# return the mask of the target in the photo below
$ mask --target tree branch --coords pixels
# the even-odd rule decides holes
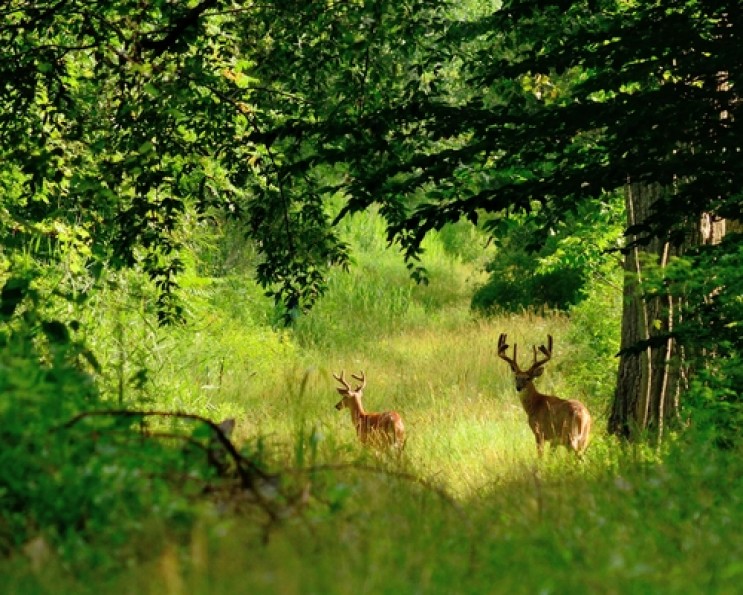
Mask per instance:
[[[150,50],[157,56],[163,54],[176,44],[180,37],[197,26],[202,15],[205,11],[217,5],[219,0],[203,0],[203,1],[179,18],[170,26],[166,35],[159,39],[146,39],[141,42],[140,47],[145,50]]]

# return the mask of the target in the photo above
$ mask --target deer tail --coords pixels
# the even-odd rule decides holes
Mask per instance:
[[[590,433],[592,421],[590,416],[586,410],[585,415],[576,416],[574,420],[574,436],[575,441],[574,448],[578,454],[582,454],[588,447],[590,440]]]

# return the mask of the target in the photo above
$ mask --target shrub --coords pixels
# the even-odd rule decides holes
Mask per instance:
[[[533,216],[488,222],[499,249],[486,268],[491,278],[473,295],[472,308],[484,312],[517,312],[525,309],[546,307],[551,309],[566,310],[582,301],[588,294],[590,285],[606,276],[611,276],[619,263],[613,252],[622,233],[623,203],[619,195],[605,197],[605,201],[597,205],[576,205],[575,215],[547,230],[538,213]]]

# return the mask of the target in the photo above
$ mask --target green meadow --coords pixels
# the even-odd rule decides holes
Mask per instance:
[[[273,307],[247,277],[205,275],[204,258],[214,250],[194,246],[194,260],[184,284],[189,324],[159,329],[148,315],[147,289],[132,277],[122,278],[83,314],[89,341],[101,356],[101,382],[108,400],[147,409],[196,413],[214,420],[236,417],[234,443],[278,478],[261,493],[280,511],[272,518],[248,491],[204,492],[184,488],[180,496],[163,495],[160,484],[145,474],[131,473],[122,481],[143,503],[136,518],[110,516],[81,543],[67,535],[60,550],[52,553],[42,540],[2,563],[5,593],[284,593],[737,593],[743,577],[743,466],[737,452],[712,450],[690,429],[658,446],[624,445],[606,435],[618,330],[606,320],[618,320],[619,296],[611,287],[593,287],[589,298],[567,313],[475,314],[469,305],[473,291],[484,279],[481,266],[491,250],[465,226],[427,240],[428,285],[412,284],[397,252],[384,244],[381,228],[372,216],[356,218],[345,230],[357,257],[348,271],[334,271],[326,297],[289,331],[273,324]],[[521,358],[530,357],[530,346],[555,337],[555,353],[538,385],[544,392],[583,400],[594,416],[593,440],[582,463],[561,448],[539,459],[507,365],[496,357],[497,338],[503,331],[520,346]],[[396,410],[403,416],[408,436],[402,460],[360,448],[347,411],[337,412],[336,372],[367,373],[366,410]],[[148,453],[131,448],[128,454],[134,461]]]

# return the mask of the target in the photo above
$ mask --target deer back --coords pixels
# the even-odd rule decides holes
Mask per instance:
[[[580,401],[563,399],[554,396],[544,395],[536,391],[529,403],[524,403],[524,407],[527,413],[530,426],[536,437],[556,445],[561,445],[582,455],[588,445],[592,421],[589,411]]]
[[[362,442],[369,443],[378,446],[400,446],[404,443],[405,433],[404,425],[401,416],[395,411],[386,411],[388,412],[366,414],[360,422],[360,427],[356,428],[359,432],[359,436]]]

